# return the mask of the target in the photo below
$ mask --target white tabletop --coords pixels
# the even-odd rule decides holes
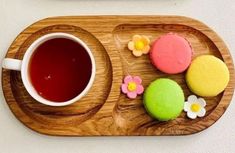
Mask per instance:
[[[235,149],[235,101],[234,97],[229,107],[221,119],[208,129],[198,134],[188,136],[168,137],[86,137],[82,138],[76,137],[52,137],[39,134],[27,128],[18,121],[10,111],[4,99],[2,92],[0,92],[0,153],[79,153],[154,153],[159,152],[163,153],[167,152],[174,153],[233,153]],[[22,31],[27,26],[38,20],[51,16],[72,15],[134,15],[182,15],[198,19],[205,23],[217,32],[227,44],[233,57],[235,57],[235,0],[0,0],[0,57],[3,58],[6,53],[7,49],[18,33]]]

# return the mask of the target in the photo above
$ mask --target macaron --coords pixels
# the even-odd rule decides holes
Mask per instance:
[[[184,38],[176,34],[170,33],[167,34],[162,36],[153,43],[151,49],[150,54],[150,58],[152,62],[153,65],[159,70],[168,74],[175,74],[180,73],[186,70],[190,64],[191,62],[192,52],[193,54],[192,49],[190,43]]]
[[[188,86],[191,90],[191,91],[200,96],[205,97],[212,97],[217,95],[223,91],[226,87],[229,81],[229,71],[226,65],[223,61],[216,57],[211,55],[202,55],[193,60],[190,66],[187,71],[186,76],[186,81]]]
[[[154,118],[160,121],[166,121],[174,119],[178,117],[182,111],[184,106],[184,100],[185,100],[183,91],[181,87],[174,81],[170,79],[162,78],[160,79],[156,79],[155,81],[151,82],[149,86],[147,88],[144,93],[144,105],[146,109],[147,112]]]

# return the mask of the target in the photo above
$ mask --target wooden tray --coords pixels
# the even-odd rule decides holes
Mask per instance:
[[[225,111],[229,104],[233,94],[234,88],[234,70],[232,58],[225,44],[217,34],[204,24],[196,20],[184,17],[176,16],[69,16],[67,17],[58,17],[48,18],[35,23],[27,28],[19,34],[10,47],[6,56],[13,58],[21,59],[29,45],[36,39],[45,34],[55,32],[64,32],[72,34],[80,38],[88,44],[94,54],[97,66],[96,78],[93,87],[83,99],[69,106],[63,107],[52,107],[43,105],[36,102],[27,92],[22,83],[20,72],[5,70],[2,71],[2,82],[4,95],[7,103],[12,111],[19,120],[28,127],[40,133],[49,135],[66,136],[98,136],[111,135],[115,136],[138,135],[183,135],[192,134],[203,130],[209,127],[219,119]],[[194,52],[193,58],[199,55],[206,54],[212,54],[218,57],[224,61],[228,67],[230,72],[230,81],[225,91],[216,97],[210,98],[206,98],[207,104],[206,108],[207,112],[205,117],[192,120],[188,119],[183,111],[177,119],[167,122],[159,122],[151,118],[145,111],[143,105],[141,96],[134,100],[130,100],[120,93],[120,87],[123,77],[128,74],[142,76],[144,87],[157,78],[164,77],[170,78],[178,82],[184,90],[185,97],[191,94],[185,82],[184,74],[172,75],[168,75],[157,70],[151,65],[148,56],[143,56],[136,59],[127,48],[127,44],[134,34],[143,34],[149,36],[153,40],[168,32],[175,32],[185,37],[191,42]]]

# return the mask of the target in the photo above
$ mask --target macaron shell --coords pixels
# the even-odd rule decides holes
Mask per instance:
[[[175,34],[169,33],[161,37],[153,43],[152,48],[150,52],[150,58],[154,66],[161,71],[170,74],[175,74],[180,73],[186,70],[190,64],[191,62],[192,53],[192,49],[190,43],[184,38]]]
[[[145,91],[144,96],[144,104],[147,111],[151,116],[161,121],[166,121],[174,119],[178,117],[182,111],[183,110],[184,102],[184,94],[181,88],[175,81],[168,79],[157,79],[150,84]]]
[[[216,57],[211,55],[202,55],[193,60],[186,74],[186,81],[191,91],[200,96],[205,97],[210,97],[215,96],[222,92],[226,87],[229,81],[229,71],[226,65],[223,61]]]

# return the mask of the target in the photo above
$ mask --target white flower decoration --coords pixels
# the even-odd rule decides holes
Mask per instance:
[[[202,98],[198,98],[194,95],[190,95],[184,105],[184,111],[187,112],[187,116],[192,119],[194,119],[198,117],[196,116],[201,117],[205,116],[206,112],[205,108],[204,108],[206,105],[206,101]]]

